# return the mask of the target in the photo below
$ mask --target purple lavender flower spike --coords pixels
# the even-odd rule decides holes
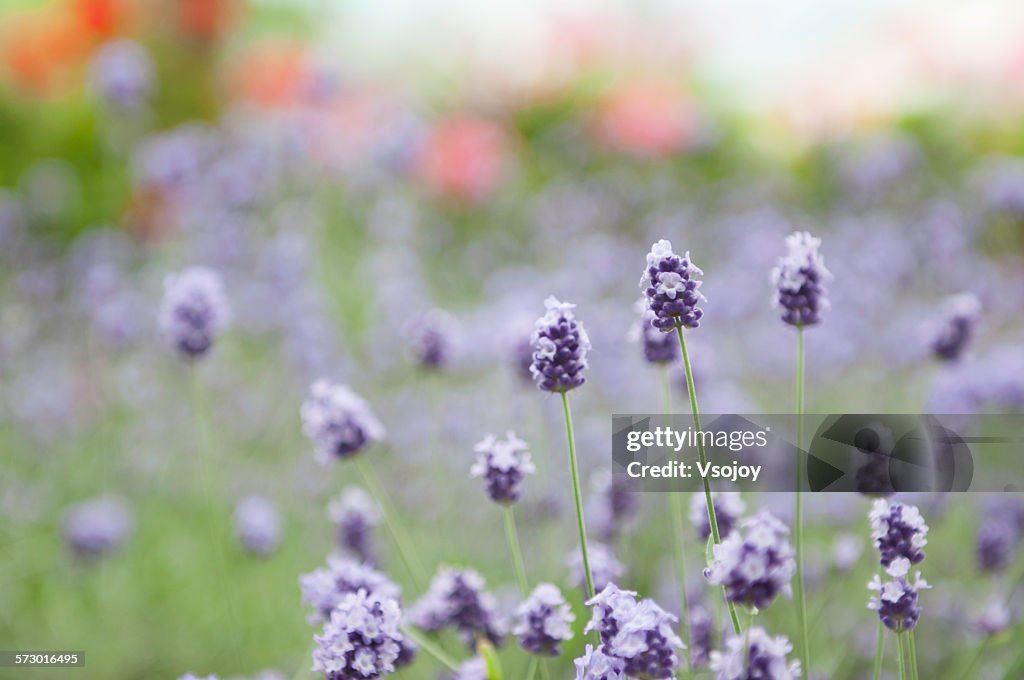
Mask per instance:
[[[997,516],[986,520],[979,528],[976,540],[976,549],[977,563],[980,569],[985,572],[996,572],[1004,570],[1012,560],[1018,541],[1017,529],[1011,520]]]
[[[164,295],[159,313],[159,323],[162,334],[168,344],[183,358],[194,360],[205,356],[213,345],[216,338],[230,321],[230,313],[221,276],[214,271],[203,267],[190,267],[177,274],[167,276],[164,285]]]
[[[665,611],[650,599],[636,600],[634,591],[621,591],[615,584],[610,584],[585,604],[593,607],[592,618],[583,632],[597,631],[601,640],[601,652],[622,661],[625,676],[646,679],[674,678],[674,670],[680,664],[676,650],[686,648],[673,630],[676,617]]]
[[[702,605],[690,606],[689,617],[690,647],[690,660],[694,668],[700,668],[706,666],[709,662],[713,647],[714,621],[709,611]]]
[[[373,531],[381,519],[381,512],[368,493],[361,488],[352,486],[344,489],[338,498],[331,501],[328,506],[328,516],[335,526],[338,545],[365,563],[372,564],[376,561],[373,546]]]
[[[629,337],[631,341],[641,343],[645,360],[649,363],[656,364],[670,364],[677,360],[679,353],[678,341],[671,335],[663,332],[653,323],[657,320],[656,314],[648,306],[647,297],[642,297],[638,302],[636,306],[641,317],[630,331]]]
[[[591,540],[588,544],[588,554],[592,577],[595,590],[599,592],[608,585],[625,575],[625,567],[616,557],[611,548],[605,544]],[[581,554],[577,549],[568,554],[567,561],[570,571],[570,579],[573,584],[586,589],[586,578]]]
[[[325,623],[322,634],[313,636],[317,646],[313,653],[313,671],[322,673],[327,680],[372,680],[388,675],[394,671],[404,637],[400,631],[401,611],[396,600],[363,590],[346,595],[332,612],[330,620]]]
[[[880,553],[882,566],[889,567],[895,559],[902,557],[908,559],[911,564],[919,564],[924,558],[923,548],[927,543],[926,535],[929,529],[917,507],[896,502],[890,503],[884,499],[877,499],[874,504],[869,516],[872,528],[872,537]]]
[[[983,635],[988,636],[993,636],[998,635],[1009,628],[1013,622],[1014,618],[1011,612],[1003,602],[997,599],[992,599],[985,607],[973,624],[974,629]]]
[[[631,490],[628,480],[615,476],[609,469],[602,469],[595,474],[591,481],[592,492],[587,511],[588,522],[602,541],[612,541],[624,530],[632,525],[636,517],[638,509],[638,495]]]
[[[154,69],[152,61],[145,49],[135,41],[128,39],[116,39],[101,46],[96,52],[90,65],[90,74],[91,84],[96,95],[113,108],[124,110],[138,109],[143,104],[153,88],[154,78]]]
[[[587,354],[591,347],[585,328],[575,317],[573,311],[575,305],[561,302],[553,296],[545,300],[546,314],[537,320],[530,344],[533,349],[531,371],[534,380],[539,389],[550,392],[566,392],[584,384],[585,379],[582,373],[588,367]]]
[[[121,499],[111,496],[101,496],[83,502],[69,509],[64,523],[64,537],[67,544],[76,555],[85,558],[98,558],[118,550],[134,529],[134,522],[130,508]]]
[[[605,654],[599,649],[595,649],[592,645],[587,644],[583,656],[574,660],[576,671],[575,680],[628,680],[623,670],[624,664],[622,660]]]
[[[478,637],[484,638],[496,646],[502,643],[502,632],[498,623],[497,604],[495,598],[484,590],[486,583],[475,570],[444,568],[433,579],[427,592],[411,609],[409,614],[410,622],[427,631],[435,631],[451,626],[470,649],[474,648]]]
[[[450,680],[488,680],[488,673],[486,663],[482,657],[473,657],[461,663],[458,670],[454,675],[445,676]]]
[[[820,320],[822,312],[828,309],[829,304],[824,283],[831,279],[831,274],[825,266],[823,258],[819,250],[822,241],[806,232],[795,232],[786,237],[787,254],[781,258],[771,274],[772,281],[776,288],[774,303],[782,311],[781,320],[788,324],[799,327],[817,324]]]
[[[281,540],[281,520],[276,506],[269,500],[260,496],[249,496],[238,503],[235,512],[235,522],[236,532],[244,547],[251,553],[258,556],[267,556],[276,550]]]
[[[576,619],[568,604],[557,587],[549,583],[540,583],[516,610],[516,623],[511,632],[517,637],[522,648],[535,655],[559,656],[561,642],[572,638],[571,623]]]
[[[792,650],[792,646],[784,636],[771,637],[762,627],[752,627],[743,634],[730,637],[726,642],[723,651],[711,652],[710,669],[716,672],[716,680],[792,680],[801,676],[800,662],[796,661],[789,662],[786,657]]]
[[[704,312],[698,305],[707,300],[700,291],[702,282],[694,277],[704,273],[691,262],[689,252],[681,256],[673,252],[671,242],[663,239],[653,244],[647,256],[647,265],[639,284],[646,297],[648,307],[655,317],[650,322],[662,332],[669,333],[680,327],[696,329]]]
[[[401,588],[384,574],[367,565],[335,555],[330,555],[327,559],[327,565],[299,577],[299,582],[303,602],[313,607],[315,613],[312,620],[328,620],[331,613],[346,595],[360,591],[379,594],[385,598],[400,600]]]
[[[414,360],[422,367],[432,369],[442,368],[450,359],[453,337],[453,321],[450,316],[441,310],[434,309],[410,321],[405,328],[408,349]]]
[[[525,475],[535,473],[536,469],[531,460],[527,445],[516,437],[514,432],[508,431],[504,440],[499,440],[489,434],[474,447],[478,457],[471,469],[472,476],[484,478],[488,495],[494,502],[507,505],[517,502],[521,495],[521,486]]]
[[[968,292],[950,297],[945,304],[944,317],[931,343],[931,350],[935,357],[942,361],[956,361],[961,357],[972,339],[980,312],[980,304],[977,298]]]
[[[177,680],[219,680],[216,675],[211,674],[204,676],[198,676],[191,673],[187,673],[181,677]]]
[[[712,499],[720,534],[723,539],[729,536],[734,528],[740,520],[746,506],[738,492],[712,492]],[[696,528],[701,539],[706,541],[711,534],[705,497],[694,495],[691,499],[689,511],[689,518],[692,525]]]
[[[311,387],[310,394],[301,407],[301,415],[304,433],[313,443],[317,459],[325,464],[334,459],[346,459],[356,454],[371,443],[382,439],[385,431],[364,400],[346,386],[319,379]]]
[[[768,511],[762,509],[760,513],[741,522],[738,529],[713,548],[713,560],[711,566],[705,570],[705,576],[710,583],[724,587],[728,600],[734,603],[749,605],[763,610],[781,593],[788,595],[790,591],[790,581],[796,569],[793,549],[788,540],[789,529]]]
[[[884,625],[890,629],[899,632],[913,629],[917,624],[920,617],[921,609],[918,605],[918,595],[920,590],[931,588],[929,584],[921,577],[920,572],[916,572],[913,583],[907,577],[911,564],[910,560],[905,557],[896,557],[885,570],[891,579],[883,583],[877,573],[868,585],[868,589],[879,594],[870,598],[868,608],[877,612]]]

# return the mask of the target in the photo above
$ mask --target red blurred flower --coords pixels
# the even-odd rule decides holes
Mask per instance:
[[[420,153],[418,161],[419,174],[428,187],[439,194],[462,201],[483,201],[493,193],[502,177],[508,157],[509,139],[506,130],[495,122],[467,115],[457,115],[437,123],[429,133]]]
[[[176,17],[179,28],[185,33],[193,37],[208,40],[218,38],[234,21],[241,9],[241,0],[174,0]]]
[[[610,93],[600,105],[595,118],[595,132],[600,141],[613,149],[641,156],[652,157],[663,157],[679,151],[692,139],[696,126],[695,116],[687,102],[675,88],[659,83],[623,83]]]
[[[128,0],[71,0],[71,10],[78,23],[88,35],[102,40],[121,33],[125,30],[130,18],[130,6]]]

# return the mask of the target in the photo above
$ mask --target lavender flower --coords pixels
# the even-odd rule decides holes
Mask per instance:
[[[752,627],[742,634],[730,637],[726,642],[724,650],[711,652],[710,668],[717,673],[716,680],[790,680],[801,676],[800,662],[788,662],[786,655],[792,651],[792,646],[784,636],[771,637],[762,627]]]
[[[650,679],[673,677],[673,671],[680,664],[676,650],[686,647],[675,633],[672,624],[677,621],[676,617],[665,611],[650,599],[636,601],[634,592],[621,590],[613,583],[585,603],[593,608],[592,617],[583,632],[598,631],[602,643],[601,652],[623,661],[623,672],[628,676]]]
[[[181,677],[177,680],[218,680],[217,676],[212,674],[205,676],[198,676],[191,673],[187,673]]]
[[[507,431],[505,440],[499,440],[489,434],[474,447],[478,455],[476,462],[471,469],[472,477],[484,477],[488,496],[495,502],[503,504],[512,504],[521,497],[521,484],[526,474],[532,474],[537,470],[531,460],[527,444],[516,437],[514,431]]]
[[[538,319],[531,339],[532,353],[531,375],[540,390],[551,392],[566,392],[584,384],[585,379],[582,373],[588,367],[587,354],[591,347],[584,325],[576,320],[572,311],[576,305],[561,302],[553,296],[545,299],[546,314]]]
[[[375,562],[372,531],[381,519],[380,510],[369,495],[361,488],[352,486],[344,489],[338,498],[328,504],[328,516],[335,526],[338,545],[366,563],[371,564]]]
[[[452,330],[453,323],[450,317],[442,311],[434,309],[410,321],[405,328],[405,332],[408,350],[417,363],[423,367],[433,369],[440,368],[449,361],[453,335]]]
[[[614,475],[607,469],[602,469],[595,474],[591,481],[592,491],[587,512],[588,523],[602,540],[611,541],[623,530],[632,525],[638,511],[638,495],[632,491],[628,480]]]
[[[690,649],[690,659],[694,668],[699,668],[708,664],[713,647],[714,621],[709,611],[702,605],[690,606],[689,617]]]
[[[235,510],[235,522],[236,532],[244,547],[250,552],[259,556],[265,556],[274,552],[280,543],[281,537],[281,523],[279,514],[275,505],[269,500],[260,496],[249,496],[238,503]]]
[[[599,649],[595,649],[592,645],[587,644],[583,656],[574,660],[576,671],[576,680],[628,680],[623,670],[624,664],[622,660],[605,654]]]
[[[611,548],[605,544],[591,540],[588,544],[588,557],[595,591],[600,591],[613,582],[619,580],[625,573],[625,567],[615,556]],[[570,571],[570,579],[573,584],[585,589],[586,585],[586,577],[583,564],[582,557],[579,551],[573,551],[567,555],[567,561]]]
[[[916,573],[913,583],[906,578],[912,562],[905,557],[896,557],[887,567],[886,571],[891,580],[883,583],[877,573],[868,585],[868,589],[879,594],[870,599],[868,608],[877,612],[884,625],[892,630],[899,632],[913,629],[917,624],[921,611],[918,605],[918,594],[920,590],[931,588],[929,584],[921,578],[920,571]]]
[[[847,572],[854,568],[863,550],[864,546],[863,541],[857,536],[850,534],[843,534],[835,538],[833,545],[833,558],[836,569],[840,572]]]
[[[671,242],[663,239],[653,244],[647,256],[647,265],[639,284],[647,299],[647,306],[654,316],[650,323],[663,332],[670,332],[679,327],[694,329],[698,327],[704,311],[697,305],[707,300],[699,290],[703,282],[694,277],[704,273],[690,261],[689,251],[681,257],[673,252]]]
[[[346,595],[360,591],[379,594],[382,598],[400,600],[401,588],[384,574],[367,565],[335,555],[330,555],[327,559],[327,565],[299,577],[299,582],[303,602],[315,609],[314,622],[318,618],[325,621],[330,618],[331,613]]]
[[[746,507],[739,493],[735,492],[712,492],[712,500],[720,534],[723,539],[730,535],[733,529],[739,521]],[[706,504],[706,500],[703,496],[695,495],[690,499],[689,518],[692,525],[696,528],[701,539],[706,541],[711,534],[711,531]]]
[[[713,548],[713,562],[704,574],[710,583],[723,586],[729,601],[765,609],[779,593],[790,594],[790,581],[796,570],[793,550],[788,540],[789,529],[765,509],[756,515],[740,523],[740,531],[735,531]]]
[[[95,54],[90,65],[90,73],[92,88],[99,97],[112,107],[125,110],[137,109],[142,105],[152,89],[154,80],[154,69],[152,61],[145,49],[135,41],[128,39],[117,39],[102,45]]]
[[[134,529],[134,521],[129,507],[121,499],[111,496],[101,496],[83,502],[70,508],[65,519],[64,538],[70,548],[79,556],[89,558],[97,558],[118,550]]]
[[[872,537],[881,555],[880,564],[885,567],[889,567],[895,559],[902,557],[908,559],[911,564],[919,564],[924,558],[923,548],[927,543],[926,536],[929,529],[917,507],[896,502],[890,503],[884,499],[877,499],[874,504],[869,516],[872,528]]]
[[[485,591],[485,581],[475,570],[444,568],[433,579],[427,592],[410,611],[410,622],[427,631],[436,631],[446,627],[453,627],[469,648],[474,648],[477,637],[483,637],[496,646],[502,642],[502,633],[499,626],[496,601],[494,597]]]
[[[388,675],[395,670],[395,663],[400,653],[400,644],[404,638],[400,631],[401,611],[396,600],[361,590],[346,595],[332,612],[330,619],[324,626],[322,634],[314,636],[317,647],[313,652],[313,671],[322,673],[327,680],[370,680]]]
[[[209,352],[218,334],[229,324],[230,314],[221,277],[214,271],[201,267],[190,267],[175,275],[169,275],[164,282],[164,295],[159,314],[159,321],[161,332],[168,344],[184,358],[196,360]]]
[[[463,662],[456,673],[447,677],[451,680],[489,680],[486,663],[482,657],[474,657]]]
[[[775,301],[776,306],[782,310],[781,318],[785,323],[799,327],[816,324],[820,321],[821,312],[828,309],[829,305],[824,284],[831,276],[819,251],[821,241],[806,232],[795,232],[786,237],[787,255],[781,258],[770,276],[777,290]]]
[[[561,642],[572,638],[573,634],[570,625],[576,618],[558,588],[550,583],[542,583],[537,586],[526,600],[517,608],[516,615],[517,620],[512,632],[519,640],[521,646],[534,655],[559,656]]]
[[[310,394],[301,407],[304,434],[312,441],[317,458],[324,464],[334,458],[343,459],[353,456],[369,444],[383,438],[385,431],[365,401],[346,386],[321,379],[312,384]]]
[[[1013,621],[1013,617],[1011,613],[1004,603],[996,599],[990,601],[980,615],[974,622],[973,627],[981,634],[987,636],[994,636],[999,634],[1008,629]]]
[[[648,302],[646,296],[639,300],[636,306],[640,314],[640,318],[630,331],[629,338],[632,342],[641,342],[645,360],[649,363],[656,364],[670,364],[678,359],[679,349],[677,341],[672,335],[662,332],[654,323],[657,319],[656,314],[647,306]]]
[[[1018,540],[1017,529],[1011,520],[997,516],[985,521],[979,529],[976,540],[976,548],[977,564],[982,571],[989,572],[998,572],[1006,568],[1012,559]]]
[[[936,358],[943,361],[954,361],[960,358],[968,345],[974,333],[980,311],[980,303],[974,295],[967,293],[951,297],[947,301],[943,319],[931,343],[931,349]]]

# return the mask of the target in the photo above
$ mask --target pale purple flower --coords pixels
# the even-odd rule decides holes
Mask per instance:
[[[691,262],[689,252],[681,256],[673,252],[671,242],[663,239],[653,244],[647,256],[646,266],[639,285],[647,300],[647,307],[653,314],[652,324],[664,333],[672,332],[678,327],[697,328],[704,312],[698,305],[707,300],[700,291],[702,282],[696,278],[702,271]]]
[[[612,549],[606,544],[591,540],[588,544],[588,555],[591,574],[595,591],[600,591],[606,586],[618,580],[625,575],[625,567],[616,557]],[[579,550],[574,550],[567,555],[567,561],[570,571],[570,582],[582,588],[586,588],[586,578],[581,554]]]
[[[236,507],[234,516],[236,533],[245,548],[250,552],[259,556],[266,556],[275,551],[281,540],[281,520],[276,505],[267,498],[260,496],[249,496],[240,501]]]
[[[743,513],[746,509],[746,505],[738,492],[712,492],[712,499],[721,539],[730,535],[733,529],[740,520]],[[705,496],[701,495],[693,495],[690,502],[689,519],[692,525],[696,528],[701,539],[706,541],[711,534],[710,526]]]
[[[213,674],[211,674],[204,676],[199,676],[191,673],[187,673],[181,677],[177,680],[219,680],[217,676]]]
[[[139,108],[150,94],[154,83],[154,67],[148,52],[138,43],[128,38],[121,38],[109,42],[99,47],[93,57],[90,66],[90,77],[92,87],[97,96],[114,108],[128,110]]]
[[[662,332],[654,323],[657,319],[656,315],[648,306],[648,298],[642,297],[637,304],[640,318],[631,329],[628,337],[630,341],[640,343],[643,351],[644,358],[648,363],[657,364],[669,364],[677,360],[679,356],[679,348],[677,340],[672,334]]]
[[[489,680],[487,668],[485,660],[481,657],[473,657],[460,664],[459,668],[454,674],[447,676],[448,680]]]
[[[1018,544],[1018,529],[1014,525],[1012,519],[1000,516],[990,516],[985,519],[979,528],[976,539],[976,548],[977,564],[982,571],[989,572],[996,572],[1004,570],[1012,560]]]
[[[539,389],[550,392],[566,392],[584,384],[583,371],[588,368],[587,355],[591,347],[589,338],[584,327],[575,317],[573,311],[575,305],[562,302],[552,296],[544,300],[547,312],[537,320],[531,340],[532,352],[531,374]]]
[[[854,568],[863,551],[864,545],[863,541],[858,537],[852,534],[842,534],[833,541],[833,559],[836,569],[841,572],[847,572]]]
[[[561,642],[571,639],[573,635],[570,624],[576,619],[568,604],[557,587],[549,583],[541,583],[536,586],[529,596],[516,610],[516,622],[512,632],[518,639],[521,646],[532,654],[551,656],[559,656]]]
[[[583,656],[574,660],[576,671],[575,680],[629,680],[624,673],[624,662],[620,659],[604,654],[599,648],[595,649],[593,645],[587,644]]]
[[[313,653],[313,671],[322,673],[327,680],[373,680],[390,674],[394,671],[404,637],[400,630],[401,610],[396,600],[362,590],[345,595],[332,612],[320,635],[313,636],[317,646]]]
[[[651,599],[636,600],[636,592],[620,590],[615,584],[610,584],[585,603],[593,608],[592,617],[583,632],[597,631],[601,640],[601,652],[623,661],[623,672],[628,676],[650,679],[671,678],[680,662],[676,650],[686,648],[674,631],[674,624],[678,619],[661,608]]]
[[[943,318],[931,342],[931,350],[936,358],[943,361],[954,361],[960,358],[973,337],[981,308],[980,303],[974,295],[969,292],[953,296],[946,301]]]
[[[884,499],[877,499],[874,504],[869,516],[872,529],[872,537],[880,553],[880,564],[887,567],[896,559],[902,557],[908,559],[911,564],[917,564],[924,559],[923,547],[927,544],[928,527],[916,506],[896,502],[890,503]]]
[[[595,474],[591,481],[592,493],[588,502],[586,515],[588,524],[603,541],[612,541],[622,531],[631,527],[637,515],[639,496],[631,490],[629,481],[621,477],[617,477],[608,469],[602,469]]]
[[[722,651],[712,651],[710,657],[710,669],[716,673],[715,680],[791,680],[802,676],[799,661],[788,662],[787,656],[792,650],[792,646],[784,636],[770,636],[762,627],[753,627],[738,635],[731,636],[726,642]]]
[[[344,459],[355,455],[368,445],[383,438],[385,431],[370,409],[368,403],[346,386],[321,379],[312,384],[309,395],[300,408],[304,434],[312,441],[318,461],[326,464],[333,459]]]
[[[381,519],[381,512],[369,494],[360,487],[351,486],[344,489],[338,498],[331,501],[328,506],[328,516],[335,526],[338,545],[362,561],[372,565],[376,561],[373,546],[373,531]]]
[[[994,636],[999,634],[1008,629],[1012,623],[1014,618],[1011,612],[1003,602],[997,599],[993,599],[987,604],[982,612],[973,623],[973,627],[982,634],[988,636]]]
[[[699,668],[708,664],[712,650],[715,625],[710,612],[702,605],[690,605],[689,614],[690,658],[693,668]]]
[[[164,294],[159,313],[159,325],[165,341],[182,357],[188,359],[198,359],[208,353],[217,337],[230,322],[230,312],[221,277],[217,272],[203,267],[190,267],[177,274],[170,275],[165,279]]]
[[[468,647],[474,648],[478,637],[483,637],[496,646],[502,642],[502,632],[499,624],[497,603],[493,595],[485,591],[486,583],[481,575],[472,569],[443,568],[434,577],[426,593],[410,610],[409,619],[415,625],[428,631],[435,631],[448,627],[452,627]]]
[[[347,595],[361,590],[378,594],[385,598],[400,600],[401,588],[384,574],[367,565],[332,554],[327,557],[327,565],[299,577],[299,582],[303,602],[313,608],[315,613],[313,619],[327,620],[340,601]]]
[[[868,608],[877,612],[884,625],[892,630],[899,632],[913,629],[919,620],[921,609],[918,605],[918,595],[921,590],[930,588],[929,584],[921,578],[920,571],[916,573],[913,582],[907,578],[911,564],[910,560],[905,557],[897,557],[887,566],[886,571],[891,580],[885,582],[876,574],[868,585],[868,589],[878,594],[870,598]]]
[[[503,504],[514,504],[521,496],[521,486],[526,474],[533,474],[536,470],[529,453],[527,444],[516,437],[514,431],[507,431],[505,440],[500,440],[489,434],[473,448],[477,453],[477,459],[470,471],[472,476],[484,478],[488,495],[495,502]]]
[[[732,602],[764,609],[781,593],[788,595],[790,591],[790,582],[796,568],[793,549],[788,540],[789,529],[765,509],[759,513],[741,522],[738,529],[713,548],[713,562],[704,573],[709,582],[724,587],[727,598]]]
[[[414,360],[422,367],[433,369],[441,368],[449,361],[454,337],[454,322],[448,314],[438,309],[434,309],[409,321],[405,328],[405,335],[408,349]]]
[[[807,232],[795,232],[786,237],[787,254],[779,260],[771,275],[772,281],[776,288],[774,303],[782,312],[781,318],[785,323],[799,327],[816,324],[820,321],[821,313],[829,307],[826,291],[824,285],[831,277],[820,251],[821,240],[812,236]]]
[[[130,507],[121,499],[113,496],[101,496],[80,503],[67,510],[64,526],[64,538],[69,547],[79,556],[89,558],[97,558],[111,553],[120,548],[134,530],[135,524]]]

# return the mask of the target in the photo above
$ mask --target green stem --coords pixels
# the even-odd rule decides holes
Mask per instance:
[[[510,505],[503,506],[506,536],[508,544],[520,589],[524,597],[528,595],[529,587],[515,523],[512,506]]]
[[[588,553],[587,542],[577,458],[575,447],[573,424],[568,399],[566,391],[561,393],[567,437],[570,469],[573,489],[577,522],[582,560],[585,575],[586,601],[595,595]]]
[[[424,651],[434,658],[450,670],[458,673],[459,667],[459,663],[453,659],[442,649],[424,636],[421,635],[410,626],[404,626],[401,631],[421,648]]]
[[[872,680],[879,680],[881,673],[882,663],[885,645],[885,628],[883,623],[879,621],[876,639],[876,647],[873,668]]]
[[[701,426],[693,374],[682,327],[677,325],[676,329],[683,360],[688,391],[695,431],[700,432]],[[722,543],[708,478],[704,477],[702,479],[711,533],[714,544]],[[735,634],[739,635],[741,631],[740,623],[733,603],[726,599],[729,612]],[[707,467],[707,459],[703,443],[703,437],[697,437],[697,444],[699,457],[702,465]]]
[[[550,673],[546,661],[540,658],[539,663],[539,667],[542,680],[550,680]]]
[[[916,642],[913,628],[908,632],[908,656],[910,673],[912,680],[918,680],[917,654],[916,649]]]
[[[801,643],[800,652],[804,675],[810,677],[810,650],[807,624],[806,603],[804,584],[803,551],[802,489],[804,474],[804,459],[802,449],[803,439],[804,391],[805,373],[804,331],[802,327],[797,328],[796,388],[796,476],[794,528],[796,569],[794,594],[796,602],[799,631]]]
[[[364,459],[364,455],[356,455],[354,458],[356,466],[364,480],[365,484],[381,509],[402,561],[415,587],[421,589],[420,573],[417,567],[417,562],[413,557],[416,553],[412,548],[399,523],[395,519],[394,510],[391,506],[390,500],[369,464]]]
[[[908,680],[905,667],[903,633],[901,632],[896,634],[898,657],[898,662],[899,676],[900,680]]]
[[[532,656],[528,667],[527,676],[526,680],[533,680],[536,675],[540,662],[539,657],[535,656]]]

